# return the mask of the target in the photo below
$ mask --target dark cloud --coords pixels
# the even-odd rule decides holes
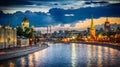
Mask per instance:
[[[22,19],[26,16],[29,19],[30,25],[33,23],[38,27],[39,26],[45,26],[59,24],[64,24],[69,23],[73,24],[78,21],[81,20],[85,20],[87,18],[91,18],[91,14],[92,16],[93,14],[94,18],[105,17],[120,17],[120,4],[111,4],[107,6],[97,7],[90,7],[84,8],[74,9],[70,9],[66,10],[58,8],[53,8],[49,10],[49,16],[48,13],[40,12],[32,12],[27,10],[26,12],[17,11],[16,13],[10,14],[4,14],[1,10],[0,13],[0,24],[5,24],[9,22],[10,22],[12,26],[14,26],[18,24],[21,25],[21,23]],[[65,16],[65,14],[68,14],[68,16]],[[73,15],[74,16],[69,16],[69,15]]]
[[[8,6],[21,5],[31,5],[34,4],[26,0],[11,0],[13,1],[9,0],[0,0],[0,6]]]
[[[120,17],[120,12],[119,14],[120,10],[120,4],[114,4],[110,5],[101,7],[93,7],[81,8],[72,10],[68,9],[70,10],[67,10],[56,8],[51,9],[49,12],[52,16],[57,22],[61,22],[65,23],[74,22],[79,20],[83,20],[87,18],[91,18],[91,15],[94,15],[95,18],[104,17],[102,16],[116,17]],[[67,16],[69,17],[63,16],[66,14],[74,14],[74,16]]]
[[[53,22],[54,23],[51,18],[50,16],[45,13],[41,12],[33,12],[29,11],[23,12],[19,11],[13,14],[4,14],[2,11],[0,14],[0,24],[2,24],[3,25],[8,23],[9,22],[10,22],[12,26],[16,26],[17,24],[21,25],[22,19],[25,17],[27,17],[30,23],[30,25],[34,23],[36,27],[37,26],[46,26],[47,23],[48,25]]]
[[[65,2],[68,1],[66,2],[73,1],[73,2],[77,1],[75,2],[80,1],[87,1],[86,4],[97,3],[105,3],[108,1],[120,1],[118,0],[104,0],[105,1],[103,2],[103,0],[4,0],[0,0],[0,6],[8,6],[21,5],[29,5],[36,4],[40,5],[42,5],[37,3],[43,2],[61,2],[64,4],[61,5],[66,5],[67,3],[63,3],[63,2]],[[58,5],[58,3],[53,4],[56,5]],[[91,2],[92,1],[94,2]],[[101,2],[98,2],[99,1]],[[36,2],[36,3],[35,3],[35,2]]]

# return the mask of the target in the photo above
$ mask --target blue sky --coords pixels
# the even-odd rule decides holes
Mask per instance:
[[[45,27],[51,25],[59,25],[63,26],[65,24],[71,24],[71,26],[74,26],[77,22],[86,20],[91,18],[91,15],[93,15],[95,19],[102,17],[120,17],[120,1],[118,0],[104,0],[106,2],[103,2],[103,0],[94,0],[91,3],[91,0],[17,0],[13,1],[5,0],[0,0],[0,24],[5,25],[3,24],[9,23],[13,26],[16,26],[17,24],[21,25],[21,23],[22,19],[26,16],[29,19],[30,25],[33,24],[37,27]]]

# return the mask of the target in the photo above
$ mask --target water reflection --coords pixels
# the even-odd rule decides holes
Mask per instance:
[[[33,60],[33,56],[34,58],[33,54],[29,54],[28,57],[29,61],[28,59],[29,63],[28,64],[29,66],[30,67],[34,67]]]
[[[39,63],[38,59],[39,61],[39,52],[35,52],[34,54],[35,58],[34,61],[35,59],[35,67],[38,67]]]
[[[21,59],[21,67],[25,67],[25,58],[23,56]]]
[[[46,49],[33,53],[30,54],[22,57],[13,59],[6,61],[0,62],[0,67],[59,67],[57,66],[62,67],[105,67],[112,66],[119,67],[120,63],[120,51],[116,49],[111,48],[103,46],[93,45],[87,44],[89,45],[84,44],[72,43],[68,44],[64,44],[60,43],[52,44],[49,43],[50,47]]]
[[[88,45],[87,55],[88,53],[87,57],[88,56],[87,58],[88,62],[87,63],[87,67],[92,65],[91,64],[90,62],[91,62],[90,58],[91,60],[91,45]]]
[[[8,65],[9,63],[9,67],[15,67],[15,64],[11,61],[9,61]]]
[[[76,67],[76,49],[75,51],[76,47],[75,49],[75,43],[72,43],[72,55],[71,59],[72,63],[72,67]]]
[[[98,67],[102,67],[102,56],[103,58],[102,53],[102,47],[100,46],[98,46],[98,64],[97,62]]]

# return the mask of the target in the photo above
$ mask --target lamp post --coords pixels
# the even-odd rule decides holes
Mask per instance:
[[[32,38],[30,38],[29,41],[30,47],[32,44]]]

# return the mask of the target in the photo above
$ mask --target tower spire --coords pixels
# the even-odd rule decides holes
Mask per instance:
[[[93,18],[93,14],[92,16],[91,23],[91,28],[94,28]]]
[[[93,16],[92,15],[91,21],[90,34],[91,41],[95,41],[96,39],[96,34],[94,24],[93,20]]]
[[[108,22],[108,17],[106,17],[106,22]]]

